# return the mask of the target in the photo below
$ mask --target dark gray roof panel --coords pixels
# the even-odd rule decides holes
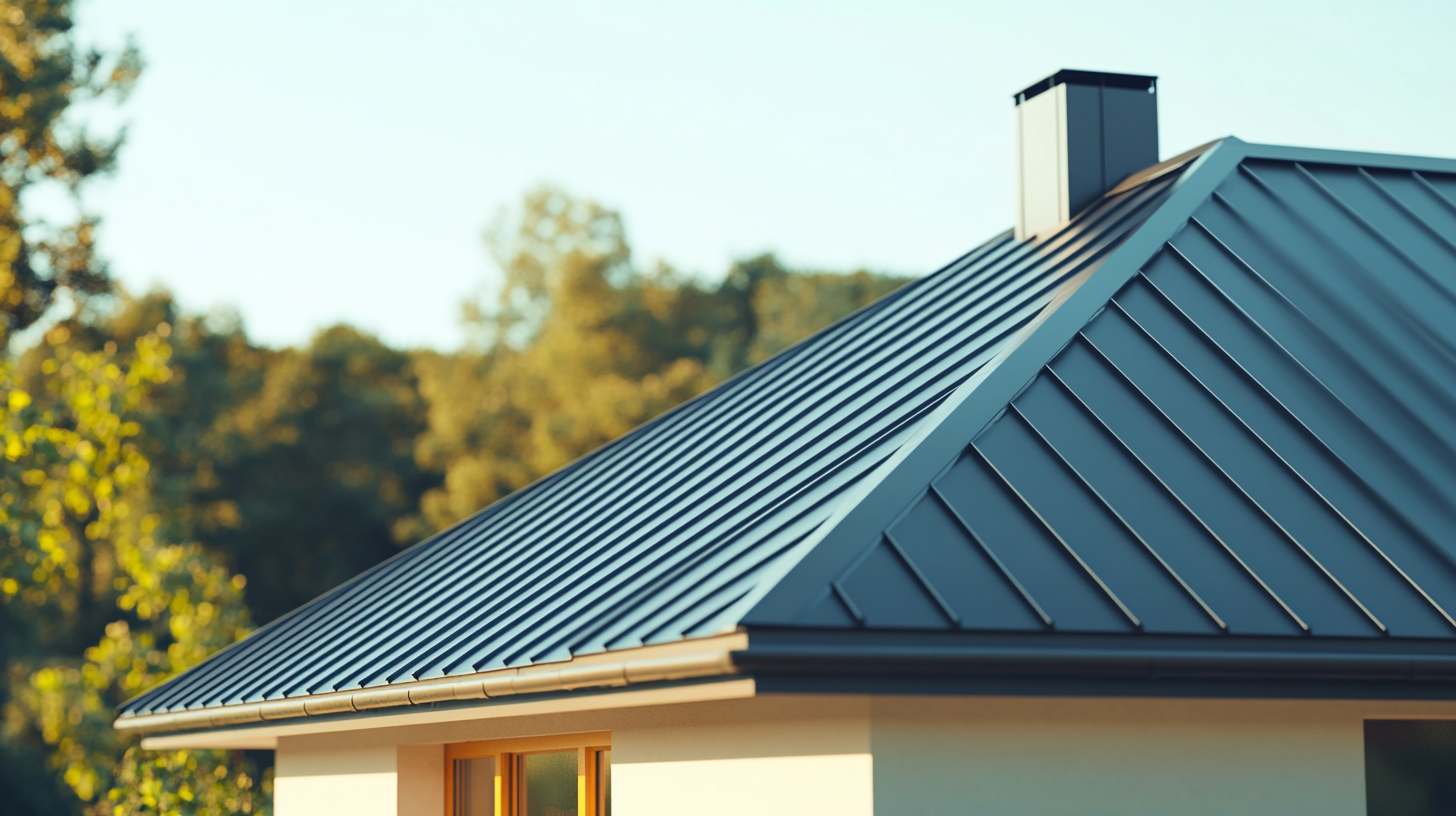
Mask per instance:
[[[1001,404],[981,402],[988,420],[946,453],[931,432],[859,504],[867,509],[823,534],[818,549],[845,548],[843,556],[806,558],[745,621],[754,626],[825,628],[1435,639],[1456,639],[1456,266],[1456,173],[1397,169],[1387,157],[1262,158],[1257,147],[1241,146],[1208,194],[1192,202],[1168,238],[1124,272],[1105,265],[1098,275],[1123,275],[1101,302]],[[914,495],[907,505],[875,507],[876,493]],[[861,526],[876,513],[885,521],[877,534]],[[924,473],[918,493],[902,481]]]
[[[122,707],[137,715],[296,696],[538,663],[746,628],[765,636],[996,637],[1022,651],[1030,641],[1140,644],[1303,643],[1441,650],[1456,637],[1456,203],[1456,162],[1259,146],[1228,139],[1105,200],[1056,233],[1017,244],[1006,235],[378,567]]]
[[[848,491],[903,444],[942,400],[999,353],[1044,308],[1064,281],[1095,268],[1161,203],[1178,178],[1176,171],[1110,199],[1055,235],[1020,244],[1004,235],[816,336],[372,570],[123,707],[140,714],[289,697],[558,660],[577,655],[721,632],[736,626],[745,600],[770,581],[781,558],[822,525]],[[943,607],[926,602],[887,613],[903,625],[928,625]],[[878,598],[903,596],[850,582],[863,605],[878,617]],[[889,552],[884,580],[921,581]],[[1038,621],[987,606],[986,613],[1008,621]],[[826,621],[841,622],[846,610],[825,608]]]

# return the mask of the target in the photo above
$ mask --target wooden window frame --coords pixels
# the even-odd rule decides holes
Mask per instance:
[[[496,816],[516,816],[518,811],[517,778],[520,755],[575,749],[577,757],[578,816],[596,816],[597,788],[595,752],[611,749],[610,732],[589,732],[587,733],[455,743],[445,745],[444,789],[445,793],[445,816],[454,816],[454,760],[492,758],[495,775],[494,798]]]

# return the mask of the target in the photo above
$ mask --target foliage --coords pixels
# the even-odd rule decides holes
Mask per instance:
[[[215,563],[199,546],[167,544],[154,537],[160,520],[147,511],[147,460],[136,442],[142,426],[135,419],[150,389],[169,380],[167,324],[139,338],[125,358],[111,345],[97,352],[67,348],[68,330],[53,329],[36,377],[44,390],[27,389],[10,360],[0,360],[0,388],[6,396],[0,414],[5,456],[0,462],[0,527],[7,539],[0,590],[11,620],[41,620],[30,658],[10,673],[21,678],[6,711],[6,730],[12,738],[30,732],[51,748],[51,760],[79,801],[92,802],[97,813],[164,812],[233,812],[258,800],[259,773],[215,751],[161,760],[140,756],[111,730],[111,708],[245,635],[251,622],[241,593],[246,582]],[[46,653],[46,648],[83,638],[97,614],[110,619],[99,640],[77,659]],[[171,800],[229,805],[229,810],[160,807]]]
[[[196,814],[271,814],[271,770],[258,780],[255,763],[242,752],[195,751],[144,752],[134,747],[128,749],[119,769],[115,783],[100,811],[117,816],[125,814],[156,814],[160,816],[190,816]]]
[[[10,544],[0,556],[0,596],[38,608],[46,608],[52,624],[73,627],[94,610],[96,600],[109,591],[118,554],[112,547],[113,540],[135,508],[126,495],[143,484],[148,464],[133,441],[141,428],[131,417],[150,385],[166,380],[169,349],[159,336],[140,338],[133,359],[123,367],[112,352],[85,352],[60,346],[40,364],[45,391],[37,401],[16,378],[14,366],[5,360],[0,368],[0,389],[7,397],[0,409],[0,431],[3,435],[4,462],[0,464],[0,524]],[[63,327],[52,332],[51,341],[63,343],[69,333]]]
[[[172,378],[156,387],[137,416],[143,430],[138,443],[152,464],[150,507],[163,521],[159,535],[171,541],[194,541],[237,573],[260,578],[249,585],[249,604],[257,620],[268,622],[398,551],[393,530],[399,519],[415,512],[423,491],[438,484],[438,475],[420,468],[414,457],[415,440],[425,429],[425,411],[411,353],[389,348],[374,337],[344,325],[323,330],[303,347],[272,349],[252,343],[236,319],[225,314],[184,315],[166,292],[155,292],[136,299],[120,292],[113,310],[99,319],[69,323],[73,339],[91,348],[132,343],[149,325],[171,324]]]
[[[77,297],[108,291],[106,271],[93,251],[95,219],[81,211],[72,224],[57,226],[29,222],[22,210],[22,197],[27,188],[42,182],[61,184],[77,197],[85,182],[113,167],[123,137],[97,138],[67,118],[68,111],[77,104],[108,97],[121,98],[132,88],[142,66],[137,50],[129,47],[114,55],[80,46],[73,34],[73,3],[68,0],[5,0],[0,3],[0,341],[12,331],[30,325],[48,309],[58,291],[65,290]]]

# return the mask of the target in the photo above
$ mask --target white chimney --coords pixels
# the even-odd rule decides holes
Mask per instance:
[[[1158,162],[1156,77],[1071,70],[1062,70],[1015,95],[1017,212],[1015,235],[1019,241],[1065,223],[1127,177]]]

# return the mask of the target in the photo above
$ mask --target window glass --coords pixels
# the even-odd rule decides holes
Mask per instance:
[[[1456,812],[1456,721],[1415,721],[1371,720],[1365,722],[1367,816],[1445,816]]]
[[[520,756],[519,813],[523,816],[577,816],[578,792],[577,754],[575,750],[557,752],[526,754]]]
[[[610,749],[595,751],[596,787],[597,796],[596,807],[596,816],[611,816],[611,753]]]
[[[495,799],[494,792],[495,782],[494,757],[453,760],[453,813],[457,816],[495,816]]]

